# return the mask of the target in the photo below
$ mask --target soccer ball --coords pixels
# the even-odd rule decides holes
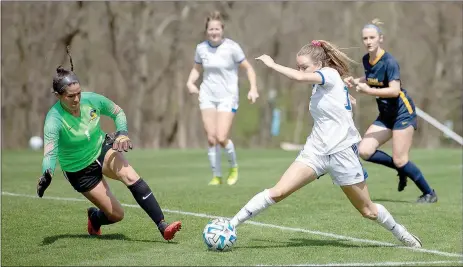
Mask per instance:
[[[219,218],[211,221],[206,225],[203,231],[203,239],[209,250],[216,251],[230,251],[235,243],[237,239],[236,230],[234,226],[230,224],[230,220]]]
[[[34,150],[38,150],[42,148],[43,144],[43,141],[41,137],[37,136],[34,136],[30,138],[29,143],[30,148]]]

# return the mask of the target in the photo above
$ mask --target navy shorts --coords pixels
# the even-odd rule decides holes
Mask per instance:
[[[413,126],[416,131],[417,127],[417,121],[416,114],[403,114],[394,118],[394,117],[390,118],[383,116],[380,114],[377,118],[373,123],[375,125],[385,128],[393,130],[399,130],[404,129],[410,126]]]
[[[401,130],[411,126],[416,130],[417,128],[417,117],[416,113],[415,106],[411,98],[402,91],[401,91],[397,100],[397,106],[388,108],[387,107],[380,108],[380,113],[376,120],[372,124],[385,128],[393,130]]]

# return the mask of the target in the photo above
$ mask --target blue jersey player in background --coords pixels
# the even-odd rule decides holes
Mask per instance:
[[[363,42],[368,52],[363,58],[363,64],[366,76],[356,79],[349,77],[344,80],[348,87],[355,88],[359,92],[376,97],[379,112],[379,116],[367,130],[359,146],[359,154],[364,160],[383,165],[398,171],[399,180],[398,191],[403,191],[407,184],[407,176],[411,179],[422,192],[417,202],[422,203],[436,203],[438,198],[435,191],[431,189],[419,168],[413,162],[409,161],[409,151],[412,144],[413,134],[417,127],[417,117],[414,104],[411,98],[401,86],[399,65],[395,58],[389,53],[384,51],[380,46],[383,40],[383,34],[378,25],[383,24],[377,18],[369,24],[365,25],[362,31]],[[378,148],[392,138],[392,157]]]

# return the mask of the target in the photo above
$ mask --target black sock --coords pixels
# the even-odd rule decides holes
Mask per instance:
[[[110,221],[104,213],[104,212],[100,210],[97,210],[90,214],[90,220],[92,224],[92,225],[96,230],[100,228],[103,225],[107,225],[115,223],[115,222]]]
[[[164,220],[164,216],[162,211],[153,193],[150,188],[141,177],[138,181],[133,184],[128,186],[134,197],[137,202],[157,225],[159,226],[162,221]]]

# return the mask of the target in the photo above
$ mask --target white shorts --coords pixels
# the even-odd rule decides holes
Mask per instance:
[[[209,108],[215,109],[220,112],[231,112],[236,113],[238,109],[239,106],[239,102],[237,97],[232,97],[220,100],[221,101],[213,101],[209,99],[206,97],[200,97],[199,100],[200,110],[207,109],[211,109]]]
[[[340,186],[353,185],[364,181],[369,176],[363,167],[358,156],[358,152],[357,145],[355,144],[343,150],[330,155],[318,155],[309,150],[305,149],[302,149],[295,161],[303,163],[312,168],[316,173],[319,178],[327,173],[329,173],[332,178],[333,183]]]

